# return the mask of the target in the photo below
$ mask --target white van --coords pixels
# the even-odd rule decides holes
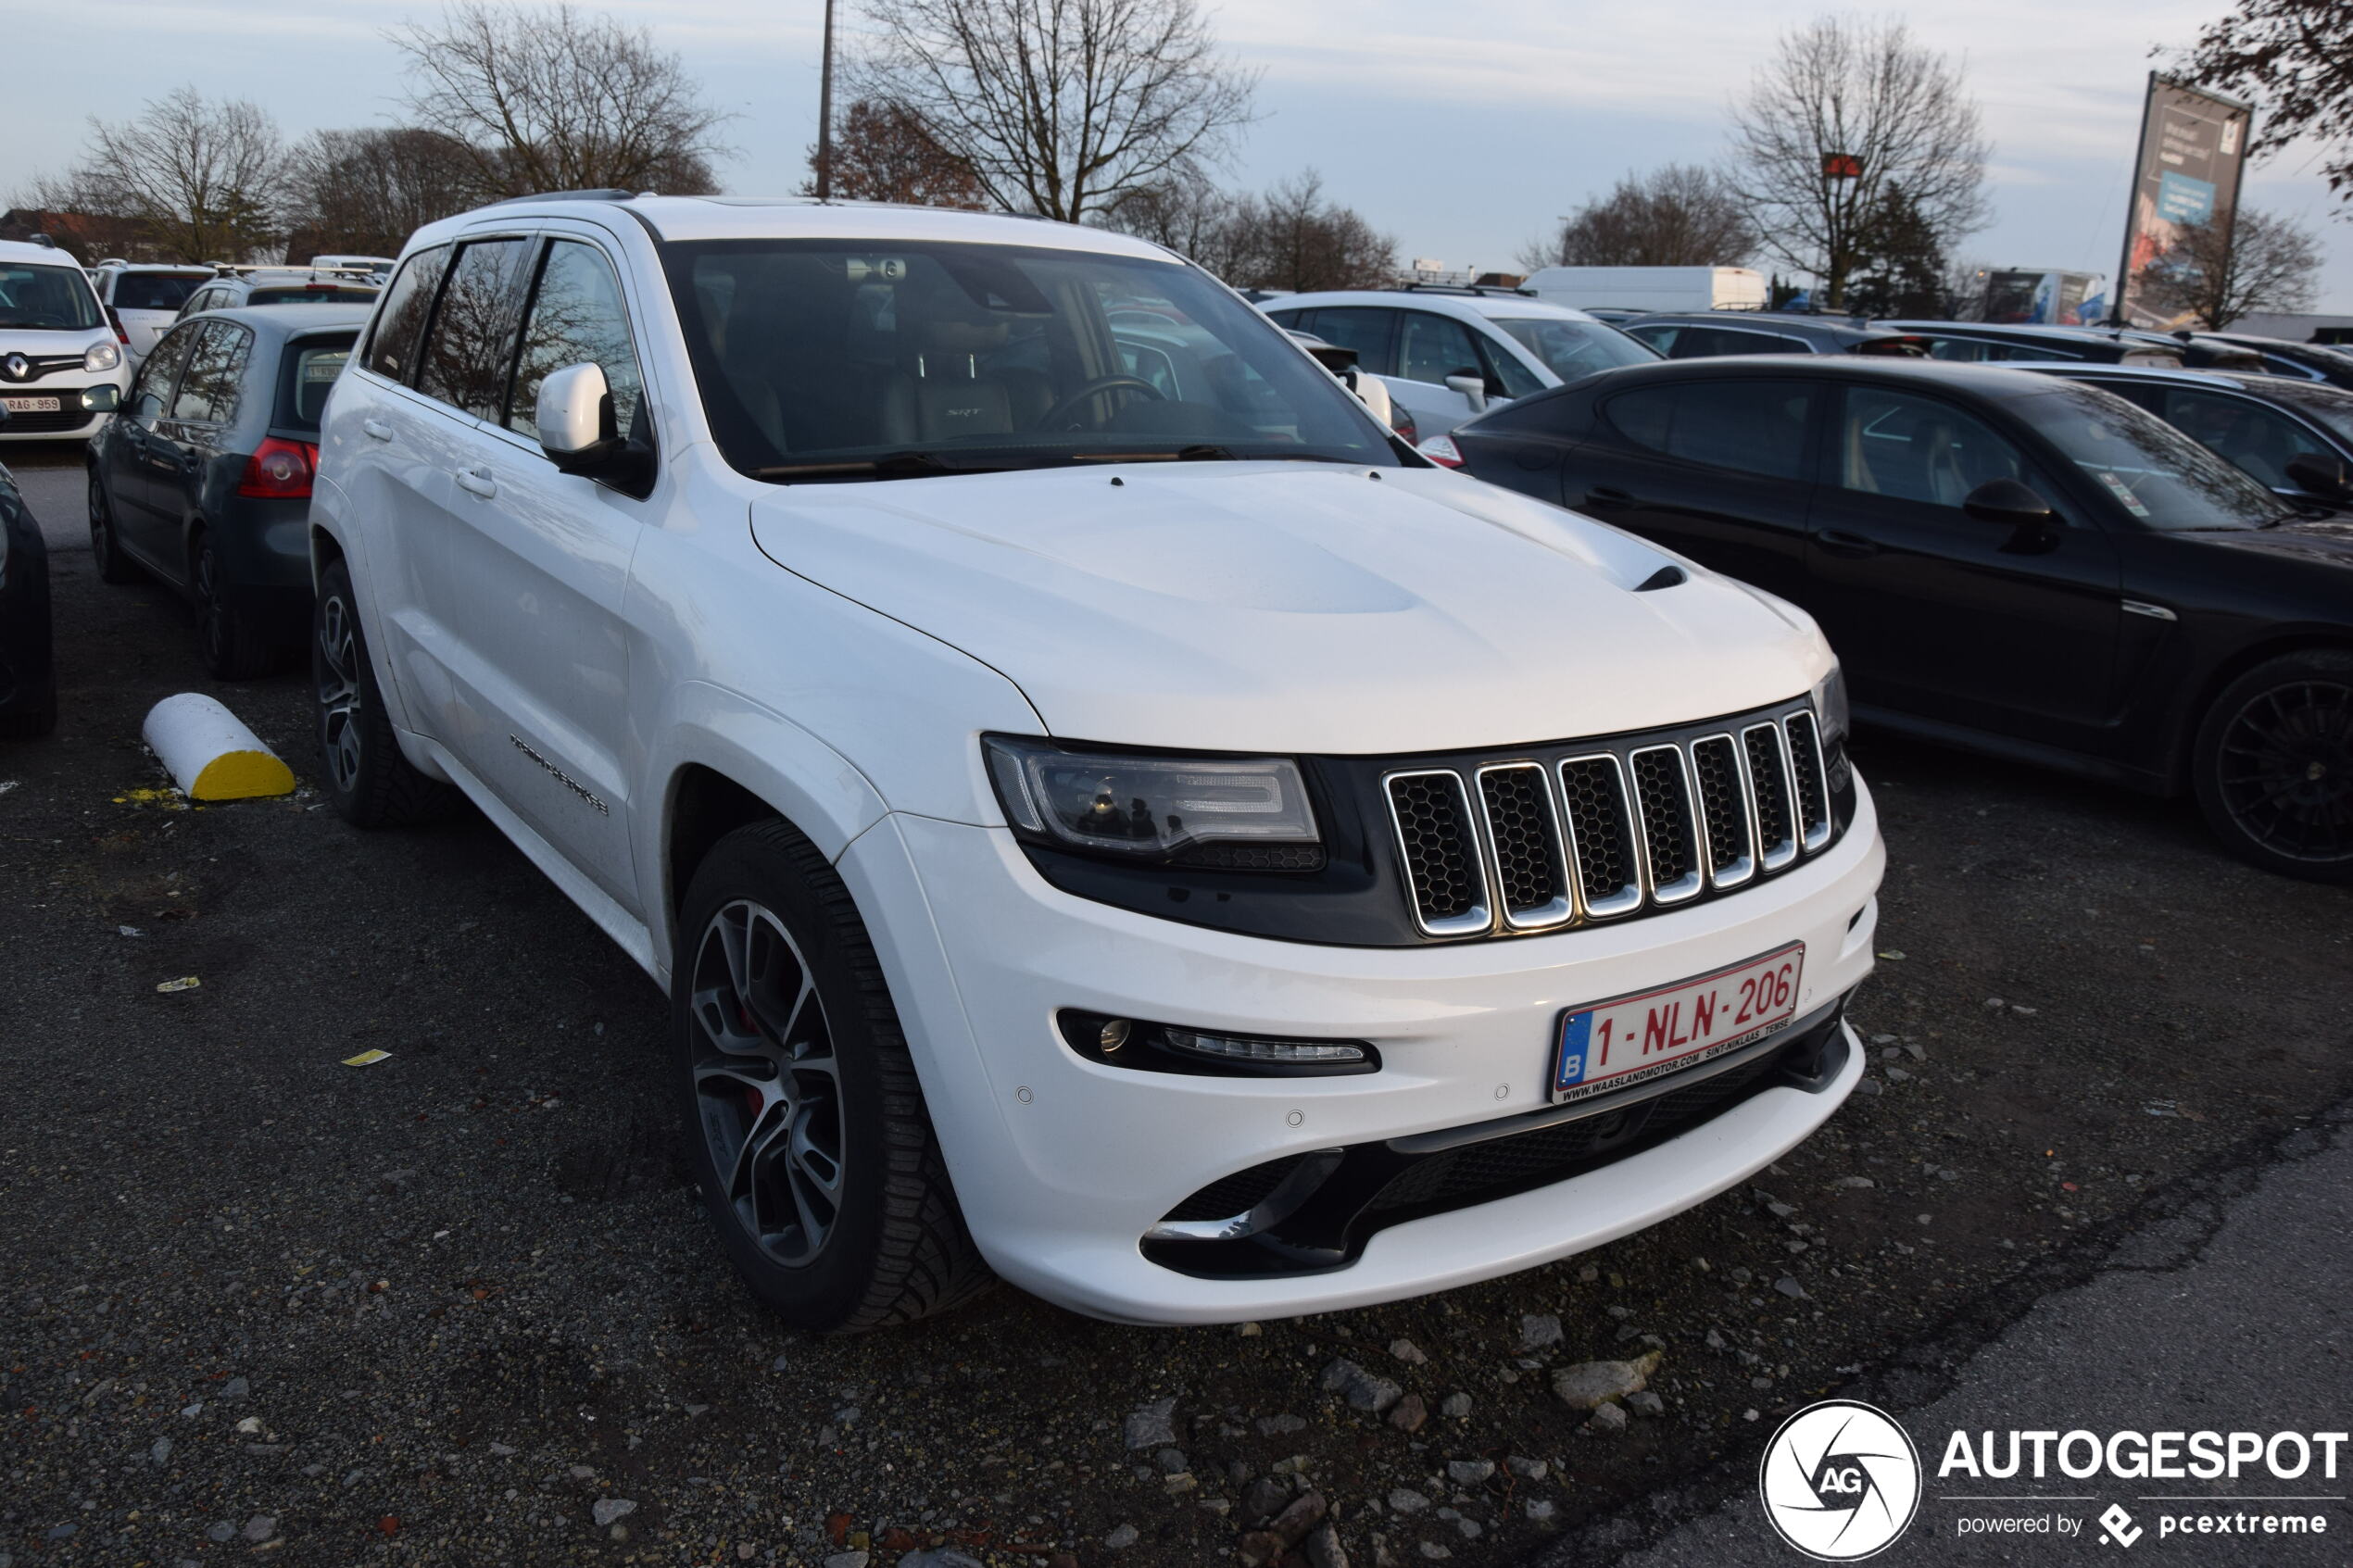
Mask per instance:
[[[1649,312],[1685,312],[1724,309],[1763,309],[1770,303],[1768,279],[1754,269],[1730,266],[1655,267],[1548,267],[1529,275],[1522,285],[1548,303],[1580,309],[1593,308]]]

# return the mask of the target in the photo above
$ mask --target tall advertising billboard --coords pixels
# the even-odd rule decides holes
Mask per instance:
[[[2183,226],[2214,223],[2228,228],[2234,215],[2251,125],[2249,107],[2174,82],[2153,72],[2150,76],[2116,296],[2119,320],[2130,327],[2161,330],[2191,325],[2190,313],[2150,287],[2149,268],[2175,245]]]

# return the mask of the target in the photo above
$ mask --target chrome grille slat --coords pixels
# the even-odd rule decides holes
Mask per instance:
[[[1748,765],[1762,869],[1768,872],[1780,870],[1796,858],[1801,848],[1792,807],[1794,793],[1784,738],[1780,726],[1770,721],[1747,727],[1743,731],[1744,758]]]
[[[1477,771],[1481,817],[1492,855],[1498,898],[1505,923],[1515,930],[1536,930],[1559,925],[1573,918],[1575,910],[1557,806],[1542,765],[1531,761],[1485,766]]]
[[[1633,782],[1632,797],[1644,854],[1646,887],[1653,901],[1665,907],[1696,897],[1705,888],[1704,858],[1688,762],[1680,746],[1664,745],[1635,749],[1628,756]]]
[[[1571,859],[1576,867],[1580,906],[1590,918],[1604,919],[1631,912],[1642,903],[1644,879],[1640,834],[1634,820],[1622,764],[1614,753],[1599,753],[1565,759],[1558,768]]]
[[[1700,822],[1705,834],[1711,884],[1720,891],[1746,884],[1756,873],[1753,802],[1742,749],[1729,732],[1694,740],[1691,747],[1695,781],[1701,804]]]
[[[1831,768],[1843,766],[1843,754],[1824,744],[1816,713],[1796,701],[1717,721],[1590,742],[1582,752],[1550,746],[1499,757],[1451,756],[1420,766],[1396,765],[1377,776],[1393,831],[1400,875],[1419,932],[1437,939],[1529,935],[1652,912],[1752,884],[1828,847],[1837,835]]]
[[[1810,853],[1827,845],[1833,828],[1827,782],[1827,772],[1818,724],[1813,713],[1800,711],[1788,715],[1783,721],[1793,770],[1793,794],[1804,848]]]
[[[1463,778],[1453,770],[1438,769],[1392,772],[1384,782],[1398,845],[1410,884],[1417,922],[1426,934],[1443,936],[1484,933],[1493,924],[1486,874]]]

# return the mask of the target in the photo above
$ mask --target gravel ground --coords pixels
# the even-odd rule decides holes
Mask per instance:
[[[221,696],[305,777],[314,771],[304,683],[293,672],[229,689],[200,676],[186,610],[157,586],[107,589],[70,546],[54,556],[64,720],[53,740],[0,748],[0,1564],[177,1563],[277,1551],[295,1562],[648,1562],[1197,1564],[1293,1550],[1287,1562],[1510,1562],[1590,1540],[1613,1551],[1652,1534],[1650,1502],[1747,1465],[1779,1416],[1824,1393],[1963,1353],[2092,1267],[2104,1238],[2140,1210],[2255,1160],[2353,1089],[2353,895],[2262,877],[2215,852],[2188,809],[1885,740],[1860,746],[1891,848],[1879,972],[1854,1009],[1876,1060],[1864,1093],[1758,1184],[1604,1250],[1481,1287],[1365,1311],[1218,1330],[1148,1331],[1081,1320],[1006,1288],[935,1324],[856,1339],[813,1340],[785,1332],[739,1292],[683,1183],[659,1069],[664,1010],[650,984],[480,818],[386,836],[352,833],[315,797],[186,809],[138,743],[145,707],[175,689]],[[1554,1394],[1554,1372],[1656,1354],[1646,1390],[1592,1417]],[[6,452],[55,532],[78,536],[78,455]],[[364,1071],[339,1062],[371,1047],[392,1055]]]

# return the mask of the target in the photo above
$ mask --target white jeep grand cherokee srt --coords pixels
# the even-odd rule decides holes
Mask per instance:
[[[331,794],[364,827],[409,819],[461,790],[669,992],[676,1094],[712,1221],[750,1288],[799,1325],[871,1327],[950,1305],[995,1273],[1074,1310],[1130,1322],[1213,1323],[1340,1309],[1481,1280],[1577,1252],[1661,1220],[1739,1182],[1818,1127],[1864,1070],[1842,1007],[1868,971],[1882,856],[1869,798],[1843,758],[1844,703],[1830,650],[1804,614],[1610,529],[1426,465],[1277,328],[1203,271],[1137,239],[1019,218],[882,207],[583,193],[502,204],[420,230],[328,407],[314,506],[318,718]]]

